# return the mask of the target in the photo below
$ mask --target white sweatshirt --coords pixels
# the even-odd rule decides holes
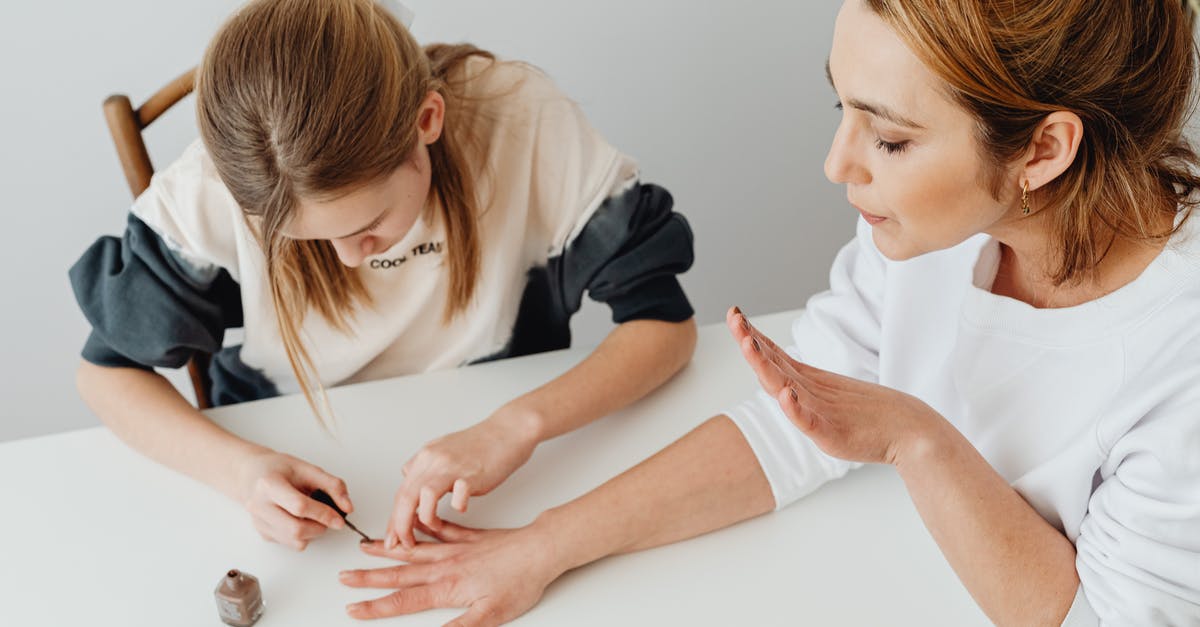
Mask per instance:
[[[873,244],[870,227],[860,220],[856,238],[838,253],[831,272],[831,290],[814,296],[793,326],[791,356],[818,367],[904,391],[925,401],[957,428],[1028,503],[1075,544],[1081,585],[1064,625],[1200,625],[1200,240],[1197,219],[1191,219],[1138,279],[1111,294],[1076,307],[1044,310],[989,292],[1001,257],[998,241],[979,235],[953,248],[903,262],[887,261]],[[775,401],[762,392],[728,412],[755,451],[780,509],[859,465],[825,455],[786,418]]]

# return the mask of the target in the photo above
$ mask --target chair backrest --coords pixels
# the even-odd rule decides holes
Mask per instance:
[[[135,199],[149,187],[154,170],[141,132],[172,106],[193,92],[195,68],[192,68],[167,84],[135,110],[127,96],[120,94],[109,96],[103,103],[104,114],[128,185],[132,195]],[[187,366],[198,407],[204,409],[211,407],[209,378],[207,371],[211,356],[206,354],[197,354],[190,359]]]

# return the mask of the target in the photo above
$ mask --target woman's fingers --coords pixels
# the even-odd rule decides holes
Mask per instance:
[[[466,612],[448,623],[442,627],[490,627],[502,624],[497,612],[497,608],[486,600],[481,600],[471,605]]]
[[[417,564],[374,569],[358,569],[339,572],[339,581],[345,585],[358,588],[404,588],[431,583],[435,578],[435,571],[433,566],[428,564]]]
[[[764,358],[773,363],[788,376],[795,375],[798,364],[787,352],[767,336],[751,324],[735,306],[727,314],[727,323],[735,340],[742,346],[750,337],[751,346],[757,346]]]
[[[478,529],[463,526],[446,520],[442,520],[442,525],[440,529],[436,531],[419,524],[417,526],[418,530],[442,542],[457,543],[464,543],[473,542],[479,539],[484,532]]]
[[[389,595],[376,599],[347,605],[347,612],[351,617],[362,619],[387,617],[418,612],[449,605],[448,592],[450,587],[444,583],[429,585],[422,585],[397,591]]]
[[[741,342],[743,357],[751,367],[757,376],[761,386],[767,393],[773,396],[777,395],[780,389],[789,383],[789,378],[781,368],[764,354],[762,345],[756,342],[755,338],[747,335]]]
[[[455,545],[432,542],[424,542],[416,543],[412,548],[406,548],[400,545],[390,549],[385,547],[382,543],[376,541],[360,543],[360,548],[363,552],[373,556],[382,557],[410,563],[426,563],[446,559],[461,550]]]
[[[776,399],[779,403],[786,416],[806,434],[812,437],[818,425],[816,413],[811,409],[812,399],[804,387],[796,384],[792,384],[784,388],[776,395]]]

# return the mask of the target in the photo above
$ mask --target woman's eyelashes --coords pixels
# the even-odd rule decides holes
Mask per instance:
[[[904,152],[908,148],[910,143],[908,140],[896,142],[887,141],[877,137],[875,144],[877,148],[888,154],[896,154]],[[835,110],[844,111],[843,103],[839,101],[834,104]]]

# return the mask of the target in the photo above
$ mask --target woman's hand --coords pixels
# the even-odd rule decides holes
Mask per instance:
[[[416,544],[413,534],[414,518],[433,531],[440,529],[442,522],[437,514],[438,501],[448,493],[452,493],[451,504],[457,511],[466,512],[469,496],[488,494],[529,459],[538,442],[536,418],[509,404],[476,426],[430,441],[403,466],[404,481],[396,496],[384,543],[385,548],[390,549],[399,544],[411,548]]]
[[[546,587],[565,570],[557,565],[551,543],[539,535],[537,524],[515,530],[475,530],[444,521],[437,532],[418,523],[418,529],[443,541],[417,543],[411,548],[397,546],[389,550],[379,541],[361,544],[362,550],[368,554],[403,561],[408,564],[375,569],[343,571],[339,576],[341,583],[352,587],[394,589],[392,594],[347,606],[347,614],[358,619],[386,617],[448,607],[468,608],[466,612],[449,623],[446,627],[479,627],[500,625],[525,613],[540,600]]]
[[[742,349],[743,356],[755,372],[762,388],[779,402],[781,408],[791,421],[828,455],[852,461],[896,464],[911,447],[928,441],[928,436],[948,424],[941,415],[917,398],[896,390],[818,369],[797,361],[750,324],[738,308],[734,307],[727,314],[727,325]]]
[[[299,551],[305,549],[309,541],[325,532],[327,528],[341,529],[345,524],[340,515],[331,508],[309,497],[317,488],[326,491],[345,512],[351,512],[353,507],[343,481],[318,467],[291,456],[268,450],[247,457],[239,469],[239,484],[236,494],[251,516],[255,527],[264,539],[289,546]]]

